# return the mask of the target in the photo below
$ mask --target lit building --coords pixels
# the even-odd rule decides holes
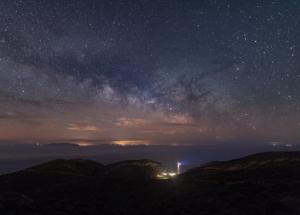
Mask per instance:
[[[158,174],[157,173],[157,178],[160,179],[168,179],[176,177],[177,175],[181,173],[181,169],[180,168],[182,164],[181,162],[177,162],[177,172],[171,171],[163,171]]]
[[[180,174],[181,173],[181,169],[180,168],[182,164],[181,162],[177,162],[177,174]]]

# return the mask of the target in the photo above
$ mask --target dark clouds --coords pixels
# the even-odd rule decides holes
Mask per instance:
[[[300,124],[300,84],[299,45],[300,31],[300,3],[294,0],[282,1],[192,1],[71,1],[27,1],[1,1],[0,6],[0,106],[1,128],[5,127],[6,121],[12,118],[17,126],[23,115],[29,116],[30,120],[42,125],[43,133],[47,133],[47,138],[71,138],[72,134],[56,133],[54,127],[68,132],[71,125],[83,125],[100,133],[91,135],[91,129],[83,130],[83,138],[102,138],[129,137],[150,138],[144,133],[182,134],[193,125],[193,138],[228,136],[239,138],[243,135],[272,138],[286,132],[286,123],[290,129],[286,136],[297,137]],[[125,118],[130,125],[144,120],[140,128],[119,130],[118,122]],[[181,124],[181,130],[164,127],[166,123]],[[162,126],[166,131],[150,128]],[[33,131],[27,138],[34,137],[37,131]],[[107,116],[108,109],[112,113]]]

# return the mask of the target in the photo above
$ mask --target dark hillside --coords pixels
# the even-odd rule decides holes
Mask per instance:
[[[196,215],[200,214],[209,215],[295,215],[300,214],[300,165],[299,152],[271,152],[253,155],[234,160],[219,162],[212,162],[204,166],[192,169],[176,178],[168,180],[159,180],[154,177],[161,167],[159,163],[151,160],[130,160],[104,166],[95,162],[86,160],[56,160],[11,174],[0,176],[0,214],[44,215],[57,214],[61,215],[102,214],[130,214],[143,215],[176,214],[183,215],[187,214]]]

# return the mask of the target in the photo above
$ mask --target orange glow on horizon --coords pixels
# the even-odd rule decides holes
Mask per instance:
[[[116,140],[111,142],[114,144],[123,146],[134,145],[149,145],[150,143],[150,141],[144,140]]]

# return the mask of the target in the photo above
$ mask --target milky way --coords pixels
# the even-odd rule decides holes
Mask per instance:
[[[300,34],[300,0],[246,1],[221,1],[158,0],[114,1],[54,0],[48,1],[18,0],[9,0],[0,2],[0,140],[46,141],[79,140],[109,141],[114,140],[134,140],[157,143],[202,143],[208,140],[228,140],[259,139],[267,141],[294,141],[300,138],[300,62],[299,54]]]

